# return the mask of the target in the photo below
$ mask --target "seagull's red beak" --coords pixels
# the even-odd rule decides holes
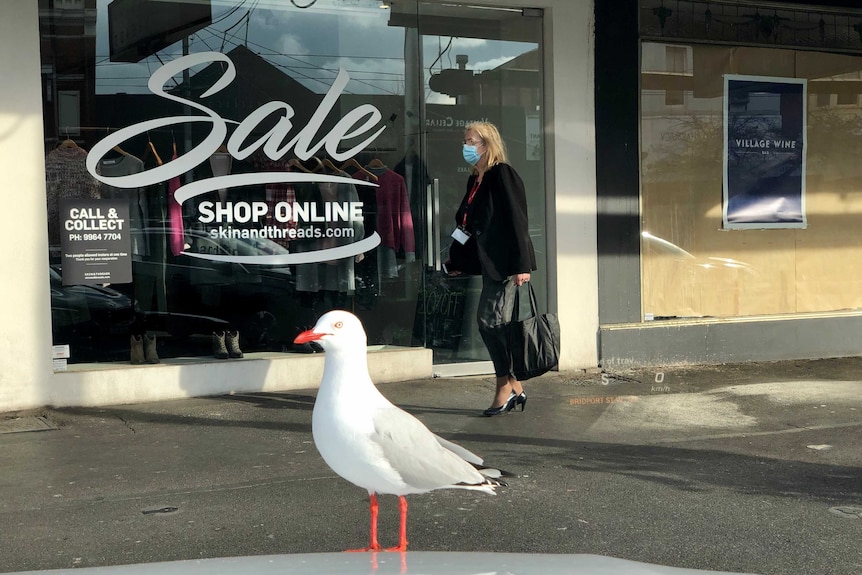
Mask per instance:
[[[312,330],[309,330],[302,332],[295,338],[294,343],[299,344],[308,343],[306,342],[319,340],[328,334],[322,333],[317,333]]]

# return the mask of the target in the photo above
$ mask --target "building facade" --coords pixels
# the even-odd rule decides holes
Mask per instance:
[[[263,0],[10,0],[0,10],[0,153],[11,201],[2,216],[4,350],[0,410],[47,405],[97,405],[241,391],[307,388],[319,383],[323,357],[313,347],[293,345],[293,338],[330,308],[350,309],[367,327],[371,373],[377,382],[445,375],[490,373],[490,363],[475,328],[478,277],[447,278],[442,269],[469,171],[460,154],[465,125],[487,120],[500,127],[511,162],[526,184],[531,231],[540,264],[533,280],[541,307],[557,312],[563,333],[560,369],[853,355],[859,322],[854,259],[862,254],[854,227],[859,143],[862,11],[841,0],[826,3],[764,2],[529,0],[461,4],[426,0]]]

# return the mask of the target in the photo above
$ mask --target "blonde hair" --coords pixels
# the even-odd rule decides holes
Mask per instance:
[[[465,127],[465,136],[467,131],[472,130],[482,139],[486,147],[487,159],[487,167],[491,167],[499,163],[508,163],[505,145],[499,131],[494,124],[487,122],[472,122]],[[474,166],[472,171],[477,172],[478,168]]]

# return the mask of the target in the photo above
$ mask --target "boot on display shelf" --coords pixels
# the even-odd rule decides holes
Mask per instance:
[[[130,335],[130,363],[134,365],[143,364],[145,360],[143,337],[140,335]]]
[[[156,336],[147,334],[148,335],[144,335],[144,358],[147,364],[156,364],[161,363],[157,353],[156,340]]]
[[[226,347],[226,335],[224,331],[219,331],[217,332],[213,332],[212,337],[213,356],[217,359],[226,359],[229,357],[229,353]]]
[[[225,345],[230,358],[243,358],[243,353],[240,348],[239,341],[239,331],[227,331],[225,334]]]

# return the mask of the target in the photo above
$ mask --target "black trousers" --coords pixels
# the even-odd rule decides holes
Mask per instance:
[[[514,285],[511,276],[502,281],[494,280],[483,273],[482,280],[482,290],[479,300],[477,314],[478,330],[489,353],[497,377],[511,376],[511,356],[505,331],[502,326],[512,321],[516,294],[519,287]]]

